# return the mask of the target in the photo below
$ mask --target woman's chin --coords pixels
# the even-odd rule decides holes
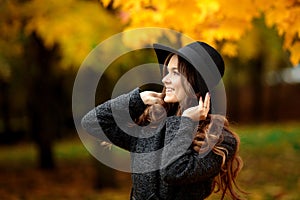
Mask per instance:
[[[164,101],[164,102],[169,103],[174,103],[178,102],[177,99],[177,98],[165,96]]]

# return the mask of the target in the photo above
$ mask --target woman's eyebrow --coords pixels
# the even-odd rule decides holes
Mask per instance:
[[[167,67],[168,72],[169,71],[173,71],[171,70],[175,71],[173,70],[178,70],[178,67],[177,66],[173,66],[171,67]]]

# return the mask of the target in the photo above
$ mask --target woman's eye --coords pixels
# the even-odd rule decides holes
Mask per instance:
[[[173,74],[176,75],[180,75],[178,71],[173,71]]]

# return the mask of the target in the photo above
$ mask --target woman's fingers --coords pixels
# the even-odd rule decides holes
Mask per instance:
[[[203,103],[202,98],[200,95],[199,102],[199,107],[202,108],[203,107]]]
[[[208,113],[210,108],[210,97],[209,93],[206,93],[206,94],[203,102],[202,97],[199,98],[199,103],[198,108],[200,111],[200,120],[202,120],[206,119]]]
[[[165,102],[160,98],[153,98],[152,103],[153,104],[162,104]]]
[[[163,96],[163,94],[162,93],[152,92],[151,92],[154,97],[157,97],[162,98]]]
[[[209,93],[206,93],[206,95],[204,101],[203,106],[206,110],[208,108],[209,110],[210,106],[209,108],[210,104],[210,97]]]
[[[205,109],[210,107],[210,97],[209,93],[206,93],[204,100],[203,102],[203,100],[201,96],[200,95],[199,101],[199,105],[200,109],[204,108]]]
[[[143,101],[146,105],[161,104],[163,104],[163,94],[161,93],[159,93],[151,91],[143,91],[145,92],[141,92],[140,95]]]
[[[152,96],[152,104],[163,104],[163,100],[162,97],[163,99],[163,94],[161,93],[153,92],[152,91],[150,95]]]

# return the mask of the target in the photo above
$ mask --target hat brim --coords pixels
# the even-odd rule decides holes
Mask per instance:
[[[163,45],[161,44],[155,43],[154,42],[153,47],[155,51],[158,62],[160,65],[160,69],[162,74],[163,67],[166,60],[168,56],[172,53],[177,55],[181,57],[187,61],[189,62],[189,59],[180,52],[179,51],[168,46]]]
[[[153,43],[153,47],[155,51],[157,59],[159,64],[164,64],[165,61],[169,54],[173,53],[177,53],[178,52],[174,49],[170,48],[170,47],[155,43],[154,45]]]

